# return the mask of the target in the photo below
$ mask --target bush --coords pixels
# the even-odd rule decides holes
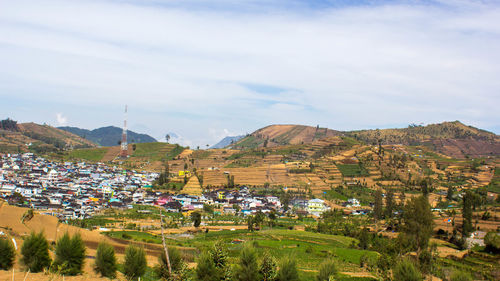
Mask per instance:
[[[29,270],[34,273],[39,272],[50,266],[51,260],[49,253],[49,246],[47,241],[43,233],[41,232],[37,234],[32,232],[25,240],[22,246],[21,251],[21,263]]]
[[[486,251],[495,253],[499,253],[500,251],[500,235],[494,232],[488,232],[486,236],[484,238],[484,242],[486,246]]]
[[[167,258],[163,250],[161,254],[158,258],[158,263],[154,270],[158,277],[168,280],[177,280],[173,277],[179,278],[178,279],[182,280],[184,276],[183,276],[186,266],[184,262],[178,249],[174,248],[168,248],[168,253],[172,272],[172,276],[168,270]]]
[[[208,252],[204,252],[200,257],[197,263],[197,266],[195,270],[195,274],[196,280],[203,281],[218,281],[222,279],[222,274],[218,268],[215,265],[211,256]]]
[[[72,237],[66,232],[57,242],[55,250],[55,259],[53,263],[53,269],[61,274],[66,275],[74,275],[81,274],[84,262],[85,256],[85,246],[81,237],[80,234],[76,234]]]
[[[277,264],[275,259],[271,256],[269,254],[265,253],[263,257],[260,265],[259,272],[261,276],[263,281],[272,281],[276,280],[277,274]]]
[[[337,271],[335,264],[333,260],[327,260],[321,264],[319,268],[319,272],[316,278],[317,281],[328,281],[336,275]]]
[[[450,279],[450,281],[471,281],[473,280],[470,275],[464,272],[460,271],[454,271],[451,276]]]
[[[102,242],[98,245],[94,267],[94,271],[104,277],[112,278],[116,278],[116,271],[117,269],[115,252],[114,247],[109,244],[105,242]]]
[[[394,279],[394,280],[403,281],[419,281],[423,280],[421,273],[420,273],[411,261],[407,260],[404,260],[399,263],[396,266],[393,271]]]
[[[126,249],[125,253],[124,274],[130,279],[136,280],[144,274],[146,270],[147,266],[147,262],[145,253],[143,249],[130,244]]]
[[[298,281],[299,279],[297,267],[296,262],[295,260],[289,258],[285,258],[281,261],[279,270],[277,276],[277,281]]]
[[[15,258],[16,253],[14,247],[10,241],[6,238],[0,238],[0,269],[3,270],[9,270],[13,266]]]
[[[254,249],[249,246],[245,246],[240,254],[239,263],[236,270],[235,274],[236,280],[243,281],[256,281],[261,280],[259,274],[258,268],[257,257]]]

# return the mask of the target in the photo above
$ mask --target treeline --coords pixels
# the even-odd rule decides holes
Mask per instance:
[[[18,131],[19,129],[17,123],[17,121],[15,121],[9,118],[0,121],[0,129],[4,130],[13,131]]]

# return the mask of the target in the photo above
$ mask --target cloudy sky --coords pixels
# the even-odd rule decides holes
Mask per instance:
[[[441,1],[229,0],[32,0],[0,0],[0,118],[9,117],[19,121],[74,126],[90,129],[109,125],[122,126],[124,104],[129,106],[130,129],[161,139],[168,132],[175,132],[184,145],[212,145],[225,136],[249,133],[268,124],[304,124],[342,130],[373,128],[404,127],[411,123],[424,124],[456,120],[498,133],[500,128],[500,5],[498,1],[445,0]]]

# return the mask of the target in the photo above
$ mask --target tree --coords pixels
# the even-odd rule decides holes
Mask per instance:
[[[243,281],[257,281],[261,280],[258,269],[257,256],[255,250],[251,246],[247,245],[243,249],[240,254],[239,262],[235,274],[236,280]]]
[[[276,280],[277,274],[277,264],[275,259],[270,255],[266,252],[263,257],[259,268],[259,272],[262,278],[262,281],[272,281]]]
[[[447,194],[446,197],[448,200],[452,200],[453,198],[453,196],[455,189],[453,186],[449,186],[447,190]]]
[[[283,192],[281,196],[280,197],[280,202],[284,212],[286,213],[289,209],[290,196],[287,192]]]
[[[202,254],[199,259],[197,267],[195,270],[195,275],[197,280],[208,281],[231,280],[231,271],[228,262],[228,257],[227,250],[224,245],[222,241],[217,241],[209,251]]]
[[[171,247],[172,248],[168,248],[168,253],[172,270],[172,274],[169,273],[166,256],[163,251],[158,258],[158,264],[154,269],[157,275],[158,276],[166,280],[185,280],[184,272],[186,268],[186,265],[183,260],[179,251],[175,248]]]
[[[471,191],[467,189],[463,197],[463,208],[462,213],[463,219],[462,232],[464,237],[467,237],[474,230],[472,224],[472,215],[473,195]]]
[[[190,214],[191,218],[192,222],[193,220],[193,224],[196,228],[197,226],[198,228],[201,223],[201,214],[198,212],[194,212]]]
[[[131,244],[125,249],[125,262],[123,266],[124,274],[130,279],[136,280],[144,274],[146,270],[147,266],[147,262],[145,253],[143,249],[135,246]]]
[[[319,268],[319,272],[316,278],[317,281],[326,281],[333,280],[333,277],[335,277],[337,270],[335,264],[333,260],[327,260],[321,264]]]
[[[421,273],[420,273],[412,262],[408,260],[402,260],[402,261],[398,263],[395,267],[393,271],[393,277],[394,280],[403,281],[419,281],[423,280]]]
[[[359,248],[360,248],[364,250],[368,248],[370,243],[370,235],[367,228],[366,227],[362,229],[359,235],[359,245],[358,243]]]
[[[117,268],[115,252],[114,247],[107,243],[103,241],[104,242],[100,242],[97,248],[96,259],[94,265],[94,271],[104,277],[112,278],[116,278],[116,272]]]
[[[36,273],[41,271],[50,266],[51,260],[49,253],[49,246],[47,241],[43,233],[41,232],[37,234],[32,232],[25,240],[22,246],[21,251],[21,263],[28,269],[32,272]]]
[[[1,237],[3,238],[0,238],[0,270],[9,270],[13,266],[15,258],[16,253],[14,247],[10,241],[6,238]]]
[[[284,258],[282,260],[278,271],[276,280],[279,281],[298,281],[299,279],[296,261],[290,258]]]
[[[380,189],[376,191],[374,197],[374,202],[375,200],[374,207],[373,211],[374,213],[374,217],[377,221],[378,220],[382,218],[383,209],[382,202],[382,193]]]
[[[76,275],[82,273],[83,266],[85,257],[85,246],[81,237],[80,234],[76,234],[71,237],[67,231],[61,238],[57,241],[55,251],[55,259],[52,266],[58,272],[64,275]]]
[[[394,209],[395,208],[394,197],[394,192],[392,189],[388,189],[390,190],[387,190],[385,199],[386,205],[386,218],[392,218]]]
[[[500,253],[500,235],[494,232],[488,232],[484,238],[484,242],[486,246],[485,250],[491,253]]]
[[[434,223],[430,205],[426,196],[421,195],[421,196],[410,199],[406,205],[403,214],[403,224],[402,228],[403,234],[407,236],[410,240],[414,242],[414,245],[418,253],[422,250],[427,248],[431,235],[432,235]]]
[[[167,143],[168,143],[171,137],[169,134],[166,134],[165,138]]]

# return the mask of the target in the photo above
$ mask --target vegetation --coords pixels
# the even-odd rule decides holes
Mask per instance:
[[[67,232],[57,241],[55,249],[55,257],[54,261],[52,265],[52,269],[59,273],[63,275],[74,275],[81,274],[84,262],[85,256],[85,246],[81,237],[80,234],[76,234],[71,237]]]
[[[163,251],[158,258],[158,263],[155,267],[154,270],[158,277],[162,278],[166,280],[186,280],[186,272],[187,266],[181,256],[180,252],[175,248],[169,246],[168,252],[171,270],[172,273],[169,272],[167,260],[166,256]]]
[[[94,271],[104,277],[107,277],[112,279],[116,277],[117,266],[115,252],[114,247],[109,244],[105,242],[100,242],[97,249],[96,258],[94,265]]]
[[[333,279],[337,273],[335,262],[332,260],[327,260],[321,264],[319,268],[319,272],[317,277],[317,281],[329,281]]]
[[[394,269],[393,276],[394,274],[394,280],[407,281],[419,281],[423,280],[421,273],[420,273],[415,265],[410,261],[406,259],[398,263]]]
[[[240,256],[236,271],[235,272],[235,279],[239,281],[258,281],[262,278],[259,274],[258,266],[257,257],[255,250],[251,246],[247,245],[243,249],[240,254]]]
[[[147,262],[145,253],[144,249],[135,246],[131,244],[125,249],[125,262],[123,266],[123,272],[129,279],[136,280],[140,277],[143,276],[146,271],[147,267]]]
[[[277,275],[276,281],[297,281],[300,279],[299,278],[296,261],[294,259],[290,258],[286,258],[281,261]]]
[[[13,266],[16,254],[14,247],[10,241],[8,239],[1,237],[0,240],[0,270],[8,270]]]
[[[42,271],[50,266],[51,260],[49,253],[49,246],[47,241],[43,233],[41,232],[37,234],[33,232],[24,240],[21,250],[21,262],[27,269],[34,273]]]
[[[338,164],[336,165],[344,177],[349,177],[368,176],[369,174],[367,170],[366,170],[362,164]]]

